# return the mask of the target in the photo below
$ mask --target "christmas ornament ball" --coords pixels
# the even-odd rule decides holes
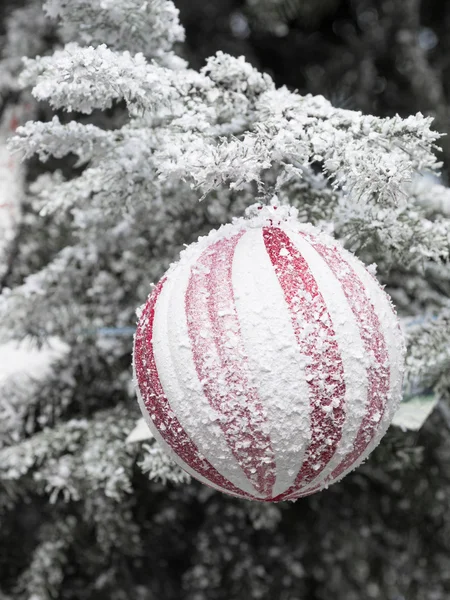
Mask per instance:
[[[290,207],[253,205],[244,217],[224,226],[186,248],[157,285],[141,311],[134,344],[134,372],[140,407],[153,434],[178,464],[199,481],[228,494],[259,501],[294,500],[321,490],[345,476],[369,455],[388,428],[401,397],[404,351],[404,343],[391,300],[363,264],[331,237],[312,226],[298,222],[296,210]]]

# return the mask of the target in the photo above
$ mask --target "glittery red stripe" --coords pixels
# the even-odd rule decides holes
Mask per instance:
[[[367,372],[368,382],[368,392],[366,413],[362,421],[353,445],[353,449],[332,472],[323,485],[312,489],[309,494],[336,479],[356,461],[366,449],[376,433],[385,411],[390,384],[390,372],[387,347],[380,323],[371,300],[363,283],[347,260],[335,248],[331,248],[307,238],[308,243],[321,255],[339,282],[355,317],[366,354],[372,359]]]
[[[263,232],[265,246],[274,268],[290,312],[295,335],[302,354],[312,359],[304,370],[309,389],[311,411],[310,418],[311,439],[303,462],[292,486],[273,500],[285,500],[299,489],[304,487],[319,475],[329,462],[335,452],[342,435],[342,428],[345,418],[345,387],[343,366],[335,335],[331,318],[322,295],[305,259],[292,243],[287,234],[277,227],[264,227]]]
[[[276,466],[264,412],[257,390],[250,382],[248,363],[243,345],[239,321],[236,310],[232,282],[232,264],[236,245],[244,232],[240,232],[232,237],[218,241],[203,252],[192,271],[186,294],[186,312],[195,365],[199,379],[203,382],[204,393],[210,404],[220,415],[219,424],[232,453],[245,474],[257,491],[267,497],[271,495],[276,476]]]
[[[201,454],[196,446],[192,441],[171,409],[169,401],[164,392],[157,370],[152,342],[156,303],[166,280],[162,279],[159,283],[148,300],[140,319],[135,337],[134,354],[134,359],[136,375],[140,392],[151,419],[165,441],[182,460],[198,473],[226,491],[239,496],[253,499],[253,497],[239,489],[218,472]]]

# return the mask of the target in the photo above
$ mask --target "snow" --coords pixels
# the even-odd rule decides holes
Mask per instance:
[[[23,384],[25,379],[35,380],[39,380],[43,379],[48,375],[52,365],[56,360],[62,357],[69,351],[69,347],[61,340],[57,338],[50,338],[42,348],[38,348],[34,343],[29,340],[17,341],[10,341],[0,346],[0,387],[15,381],[19,384]]]
[[[20,218],[23,189],[23,171],[19,157],[12,154],[7,147],[7,143],[8,135],[15,126],[15,120],[11,117],[11,122],[6,124],[3,122],[0,128],[0,277],[6,268],[8,248],[15,235]]]

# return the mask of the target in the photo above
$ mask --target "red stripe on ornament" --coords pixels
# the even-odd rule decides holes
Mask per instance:
[[[158,284],[149,298],[139,321],[135,337],[134,352],[134,358],[135,370],[139,389],[146,408],[155,426],[165,441],[180,458],[196,472],[222,489],[238,496],[253,499],[257,499],[236,487],[214,468],[201,454],[196,446],[192,441],[171,409],[169,401],[164,392],[158,373],[153,348],[153,329],[156,304],[166,279],[162,279]]]
[[[355,317],[366,354],[372,359],[367,371],[368,389],[367,408],[354,442],[353,448],[326,479],[322,486],[317,486],[307,493],[312,493],[337,478],[354,463],[365,450],[375,435],[385,411],[390,384],[390,373],[388,353],[386,343],[377,314],[363,283],[347,260],[334,248],[328,247],[302,234],[310,245],[321,255],[339,282]]]
[[[235,302],[232,281],[232,265],[236,245],[245,232],[240,232],[232,237],[221,239],[203,252],[192,271],[186,294],[185,304],[189,333],[196,370],[209,403],[220,415],[218,422],[232,453],[245,474],[256,490],[267,498],[271,496],[276,477],[276,465],[264,411],[256,387],[251,384],[247,358],[243,344]]]
[[[292,486],[274,499],[278,501],[289,498],[292,494],[315,479],[327,465],[334,454],[341,438],[345,414],[344,406],[345,392],[344,370],[330,315],[316,281],[305,259],[295,247],[286,233],[275,227],[263,227],[263,236],[265,245],[284,295],[290,313],[295,335],[302,354],[311,358],[304,371],[309,388],[311,409],[310,426],[312,436],[302,465]]]

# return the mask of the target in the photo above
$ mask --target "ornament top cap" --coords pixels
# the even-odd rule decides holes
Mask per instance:
[[[298,217],[298,210],[292,206],[280,205],[278,199],[275,195],[271,201],[270,205],[264,205],[260,203],[256,203],[248,207],[245,211],[246,226],[258,228],[268,225],[279,225],[284,222],[296,222]]]
[[[271,201],[270,205],[265,205],[260,203],[256,203],[248,207],[245,211],[245,215],[240,217],[235,217],[231,223],[222,225],[217,229],[213,229],[205,236],[200,236],[196,242],[186,247],[180,254],[180,260],[172,264],[167,274],[169,278],[174,270],[179,265],[192,266],[204,250],[223,239],[227,239],[242,231],[249,230],[262,229],[266,227],[280,227],[284,229],[295,231],[302,231],[308,234],[314,234],[319,237],[322,233],[309,224],[300,223],[298,219],[298,210],[291,206],[279,204],[278,197],[274,196]],[[323,242],[329,244],[329,238]]]

